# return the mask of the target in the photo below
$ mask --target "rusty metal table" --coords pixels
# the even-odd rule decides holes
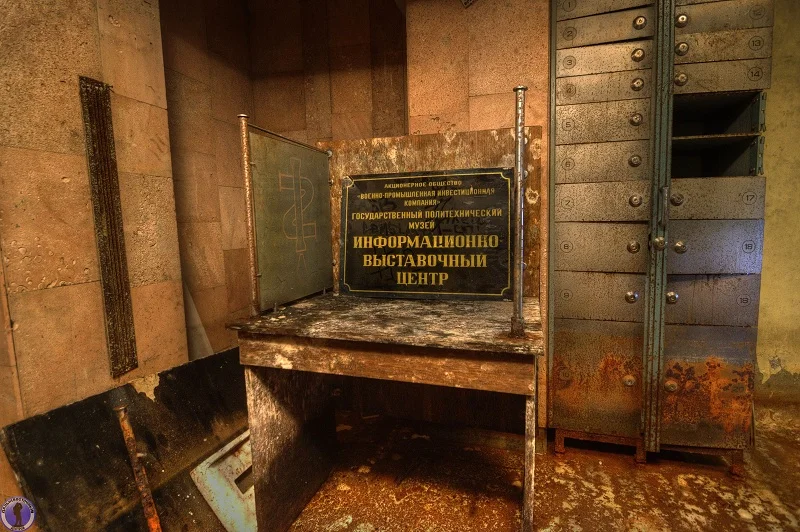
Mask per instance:
[[[336,439],[334,413],[326,375],[351,376],[526,395],[525,484],[523,502],[523,529],[532,531],[533,467],[536,428],[535,359],[544,352],[538,299],[528,298],[523,308],[527,329],[525,338],[509,337],[512,302],[478,301],[444,301],[359,298],[329,294],[310,298],[268,314],[230,324],[238,331],[241,363],[245,366],[257,518],[260,530],[286,530],[325,480],[332,466]]]

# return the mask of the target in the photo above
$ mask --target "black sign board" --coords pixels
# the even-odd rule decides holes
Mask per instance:
[[[512,298],[511,196],[513,169],[496,168],[398,174],[351,176],[344,181],[342,203],[341,293],[378,297],[491,299],[508,299]]]

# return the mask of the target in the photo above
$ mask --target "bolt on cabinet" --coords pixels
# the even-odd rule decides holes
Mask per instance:
[[[679,447],[701,451],[742,450],[752,442],[752,397],[762,248],[765,182],[762,171],[765,89],[769,87],[773,10],[772,0],[554,0],[552,12],[551,91],[551,289],[549,425],[560,431],[570,437],[634,444],[640,452]]]

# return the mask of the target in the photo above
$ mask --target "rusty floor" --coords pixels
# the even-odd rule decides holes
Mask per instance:
[[[756,447],[746,458],[747,474],[742,481],[732,478],[720,458],[664,453],[644,465],[636,465],[629,449],[576,443],[563,455],[537,455],[536,524],[538,530],[592,531],[597,530],[657,531],[800,530],[800,405],[758,409]],[[337,429],[343,447],[337,467],[292,527],[293,531],[425,531],[518,530],[521,516],[522,440],[519,436],[473,431],[452,431],[400,421],[380,420],[355,423],[351,417],[341,419]]]

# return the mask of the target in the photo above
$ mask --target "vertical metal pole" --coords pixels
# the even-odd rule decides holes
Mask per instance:
[[[511,326],[511,335],[519,337],[524,335],[523,299],[524,241],[524,186],[526,175],[524,156],[525,152],[525,137],[524,133],[525,119],[525,92],[528,88],[524,86],[518,86],[513,89],[516,94],[516,108],[515,131],[516,144],[515,157],[514,186],[514,212],[516,216],[516,222],[514,226],[514,251],[513,270],[514,292],[513,310]]]
[[[246,215],[249,269],[251,281],[251,293],[250,316],[254,317],[260,314],[260,294],[255,231],[254,208],[254,196],[252,178],[251,153],[248,126],[248,114],[238,114],[240,122],[240,136],[242,151],[242,170],[246,199]]]
[[[140,495],[149,532],[162,532],[160,521],[146,474],[146,471],[139,458],[135,436],[127,412],[127,407],[123,406],[119,406],[114,408],[117,415],[132,468],[135,482]]]

